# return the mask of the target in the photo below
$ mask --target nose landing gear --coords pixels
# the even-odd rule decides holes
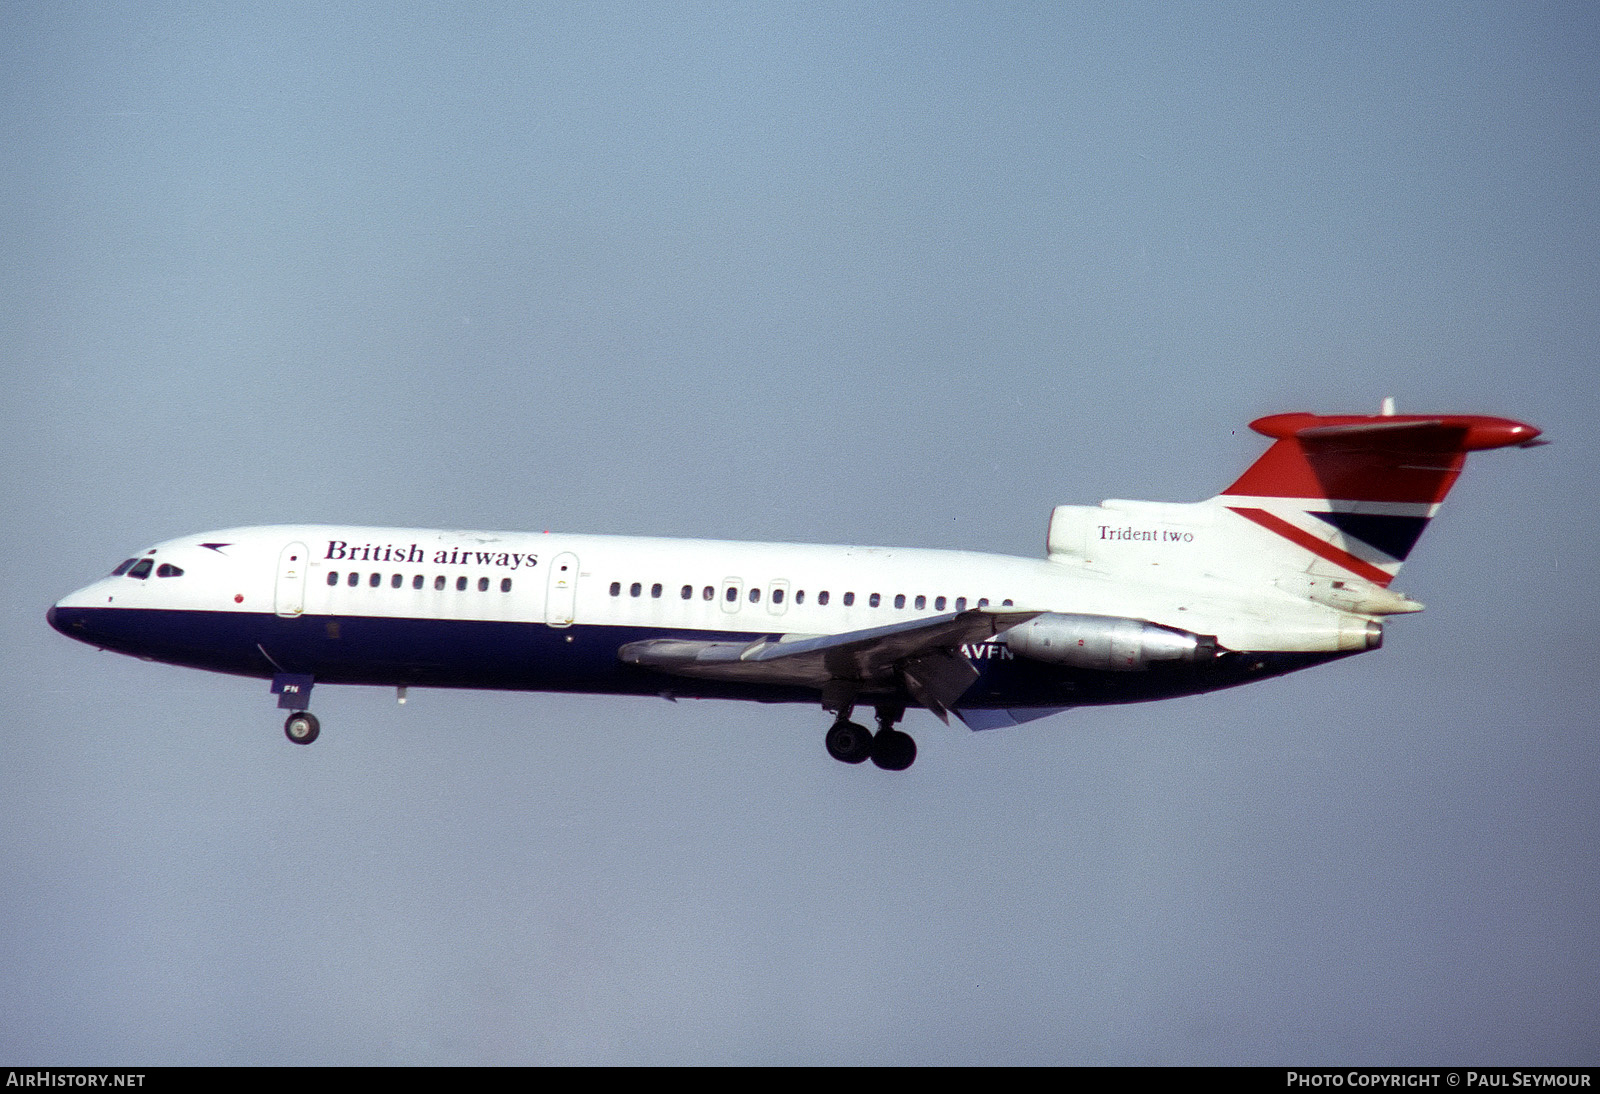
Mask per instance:
[[[284,732],[289,741],[301,745],[307,745],[315,741],[320,733],[320,722],[310,711],[299,711],[290,714],[284,724]]]
[[[299,745],[307,745],[315,741],[320,734],[320,721],[306,709],[314,681],[311,675],[280,673],[273,678],[271,691],[279,696],[279,708],[291,710],[284,724],[284,731],[288,740]]]

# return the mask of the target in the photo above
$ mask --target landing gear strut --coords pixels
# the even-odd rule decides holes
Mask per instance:
[[[320,722],[310,711],[297,711],[289,715],[284,724],[284,731],[289,741],[301,745],[307,745],[315,741],[320,733]]]

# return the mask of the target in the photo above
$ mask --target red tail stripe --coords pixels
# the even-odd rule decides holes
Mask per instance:
[[[1536,427],[1508,419],[1469,415],[1409,416],[1323,416],[1293,412],[1259,419],[1251,424],[1256,431],[1275,438],[1275,443],[1224,493],[1238,495],[1438,504],[1450,490],[1469,451],[1535,443],[1541,432]]]
[[[1432,504],[1441,502],[1454,483],[1465,461],[1465,450],[1443,451],[1362,448],[1290,438],[1277,441],[1223,493],[1236,495]]]
[[[1391,575],[1379,568],[1326,542],[1265,510],[1229,506],[1231,510],[1326,560],[1349,570],[1382,587],[1387,587],[1392,579]]]

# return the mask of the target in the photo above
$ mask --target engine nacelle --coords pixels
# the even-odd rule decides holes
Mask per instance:
[[[1103,671],[1145,671],[1158,661],[1207,662],[1216,656],[1218,648],[1215,636],[1204,636],[1131,618],[1047,612],[1002,634],[1001,639],[1015,655],[1041,661]]]

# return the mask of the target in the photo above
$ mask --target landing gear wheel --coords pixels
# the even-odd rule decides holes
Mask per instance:
[[[301,745],[307,745],[315,741],[320,733],[320,722],[309,710],[291,713],[284,723],[284,731],[289,741]]]
[[[827,732],[825,739],[826,748],[832,757],[844,763],[859,764],[868,758],[873,752],[874,735],[865,727],[843,719],[834,723]]]
[[[875,765],[885,770],[900,771],[909,768],[915,760],[917,751],[914,740],[910,735],[897,730],[887,729],[879,732],[872,740],[871,758]]]

